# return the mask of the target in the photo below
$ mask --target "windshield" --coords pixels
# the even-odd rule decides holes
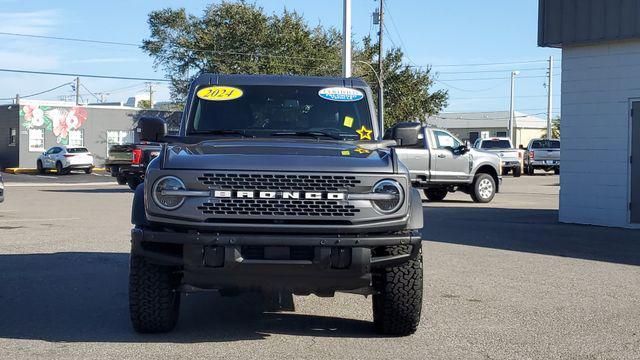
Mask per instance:
[[[188,131],[192,134],[199,134],[262,136],[324,136],[348,140],[374,140],[372,121],[366,97],[363,91],[351,88],[299,86],[243,85],[244,86],[204,86],[199,88],[194,99],[194,114]]]
[[[559,149],[560,147],[560,141],[556,140],[534,140],[532,143],[531,148],[534,149]]]
[[[509,140],[483,140],[481,144],[481,148],[484,149],[507,149],[511,148],[511,145]]]
[[[86,153],[89,151],[85,148],[67,148],[67,153]]]

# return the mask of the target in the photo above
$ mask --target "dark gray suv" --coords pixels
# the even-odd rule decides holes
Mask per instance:
[[[130,313],[134,328],[141,332],[162,332],[172,330],[177,320],[181,291],[217,290],[224,296],[250,291],[307,295],[333,296],[335,292],[349,292],[373,296],[374,326],[384,334],[407,335],[413,333],[419,324],[422,302],[422,262],[420,230],[424,224],[419,192],[412,188],[409,173],[388,143],[382,142],[369,87],[360,79],[280,76],[253,76],[204,74],[192,83],[178,136],[166,136],[166,128],[160,119],[146,118],[140,119],[138,131],[142,140],[164,142],[160,155],[149,164],[144,183],[136,189],[133,205],[132,251],[130,269]]]

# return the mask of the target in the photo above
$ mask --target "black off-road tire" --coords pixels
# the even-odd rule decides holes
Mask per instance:
[[[63,168],[62,163],[58,161],[57,163],[56,161],[56,171],[58,175],[64,175],[69,173],[68,169]]]
[[[521,177],[522,173],[522,167],[518,166],[517,168],[514,168],[513,172],[513,176],[516,177]]]
[[[85,174],[91,174],[93,170],[93,168],[88,168],[84,169]]]
[[[429,201],[430,201],[436,202],[444,200],[448,192],[446,189],[425,189],[424,191],[425,195]]]
[[[117,175],[116,180],[119,186],[120,185],[127,185],[127,180],[126,176],[118,176]]]
[[[141,183],[140,179],[139,179],[135,177],[129,177],[127,180],[127,184],[132,191],[135,191],[136,189]]]
[[[181,280],[176,268],[152,264],[142,257],[131,253],[129,280],[129,306],[131,323],[136,332],[143,333],[159,333],[172,331],[178,320],[180,300],[180,293],[176,290]]]
[[[502,170],[502,174],[500,175],[504,176],[508,175],[510,171],[510,169],[508,168],[503,168]]]
[[[560,173],[560,169],[561,168],[558,167],[554,168],[554,173],[555,175],[559,175]]]
[[[534,170],[533,166],[527,166],[526,169],[526,174],[532,176],[535,174],[535,168]]]
[[[473,201],[477,203],[489,203],[494,197],[496,193],[496,182],[494,178],[490,174],[484,173],[478,173],[475,177],[470,193]],[[491,193],[487,196],[483,196],[483,188],[487,183],[489,182],[491,186]]]
[[[380,269],[373,274],[374,293],[373,298],[373,315],[374,325],[377,331],[385,335],[406,336],[414,333],[418,327],[421,315],[423,291],[423,271],[422,252],[418,257],[399,266]],[[385,247],[382,256],[406,254],[410,252],[411,246],[407,245]]]

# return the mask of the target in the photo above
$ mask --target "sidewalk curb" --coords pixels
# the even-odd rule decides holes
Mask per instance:
[[[34,168],[5,168],[3,171],[10,174],[37,174],[38,170]],[[104,168],[99,168],[95,167],[97,168],[93,168],[93,171],[106,171],[106,169]],[[53,173],[58,172],[54,169],[50,170],[46,171],[49,172]]]

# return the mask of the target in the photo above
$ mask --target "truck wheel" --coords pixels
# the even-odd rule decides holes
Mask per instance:
[[[513,170],[513,176],[516,177],[520,177],[522,174],[522,167],[519,166],[517,167]]]
[[[442,201],[446,196],[448,192],[447,190],[441,189],[425,189],[424,191],[425,195],[429,201],[437,202],[438,201]]]
[[[510,169],[509,168],[505,168],[503,169],[502,170],[502,175],[505,176],[509,174]]]
[[[91,167],[89,168],[87,168],[84,170],[85,174],[91,174],[93,170],[93,168]]]
[[[495,181],[493,177],[486,173],[480,173],[476,175],[471,193],[471,196],[474,202],[481,203],[487,203],[491,201],[495,195],[496,187]]]
[[[527,165],[526,170],[527,175],[532,175],[530,176],[534,175],[535,168],[534,170],[533,166],[528,166]]]
[[[179,315],[180,293],[175,290],[181,280],[174,268],[152,264],[142,257],[131,253],[129,280],[129,307],[131,323],[136,332],[143,333],[158,333],[171,331],[175,326]]]
[[[140,179],[139,179],[135,177],[131,177],[127,179],[127,184],[132,191],[135,191],[137,187],[141,182]]]
[[[559,175],[560,173],[560,169],[561,168],[558,167],[554,168],[554,173],[555,175]]]
[[[422,253],[418,257],[399,266],[382,269],[374,274],[373,314],[374,325],[377,331],[383,334],[402,336],[413,334],[416,330],[420,320],[422,306],[423,286],[423,272]],[[410,246],[405,245],[385,247],[383,255],[396,255],[405,254],[410,251]]]
[[[116,180],[119,186],[120,185],[126,185],[127,183],[127,178],[124,176],[118,176],[117,175]]]
[[[58,175],[63,175],[68,173],[68,170],[64,169],[64,168],[61,162],[57,161],[59,162],[56,162],[56,170]]]

